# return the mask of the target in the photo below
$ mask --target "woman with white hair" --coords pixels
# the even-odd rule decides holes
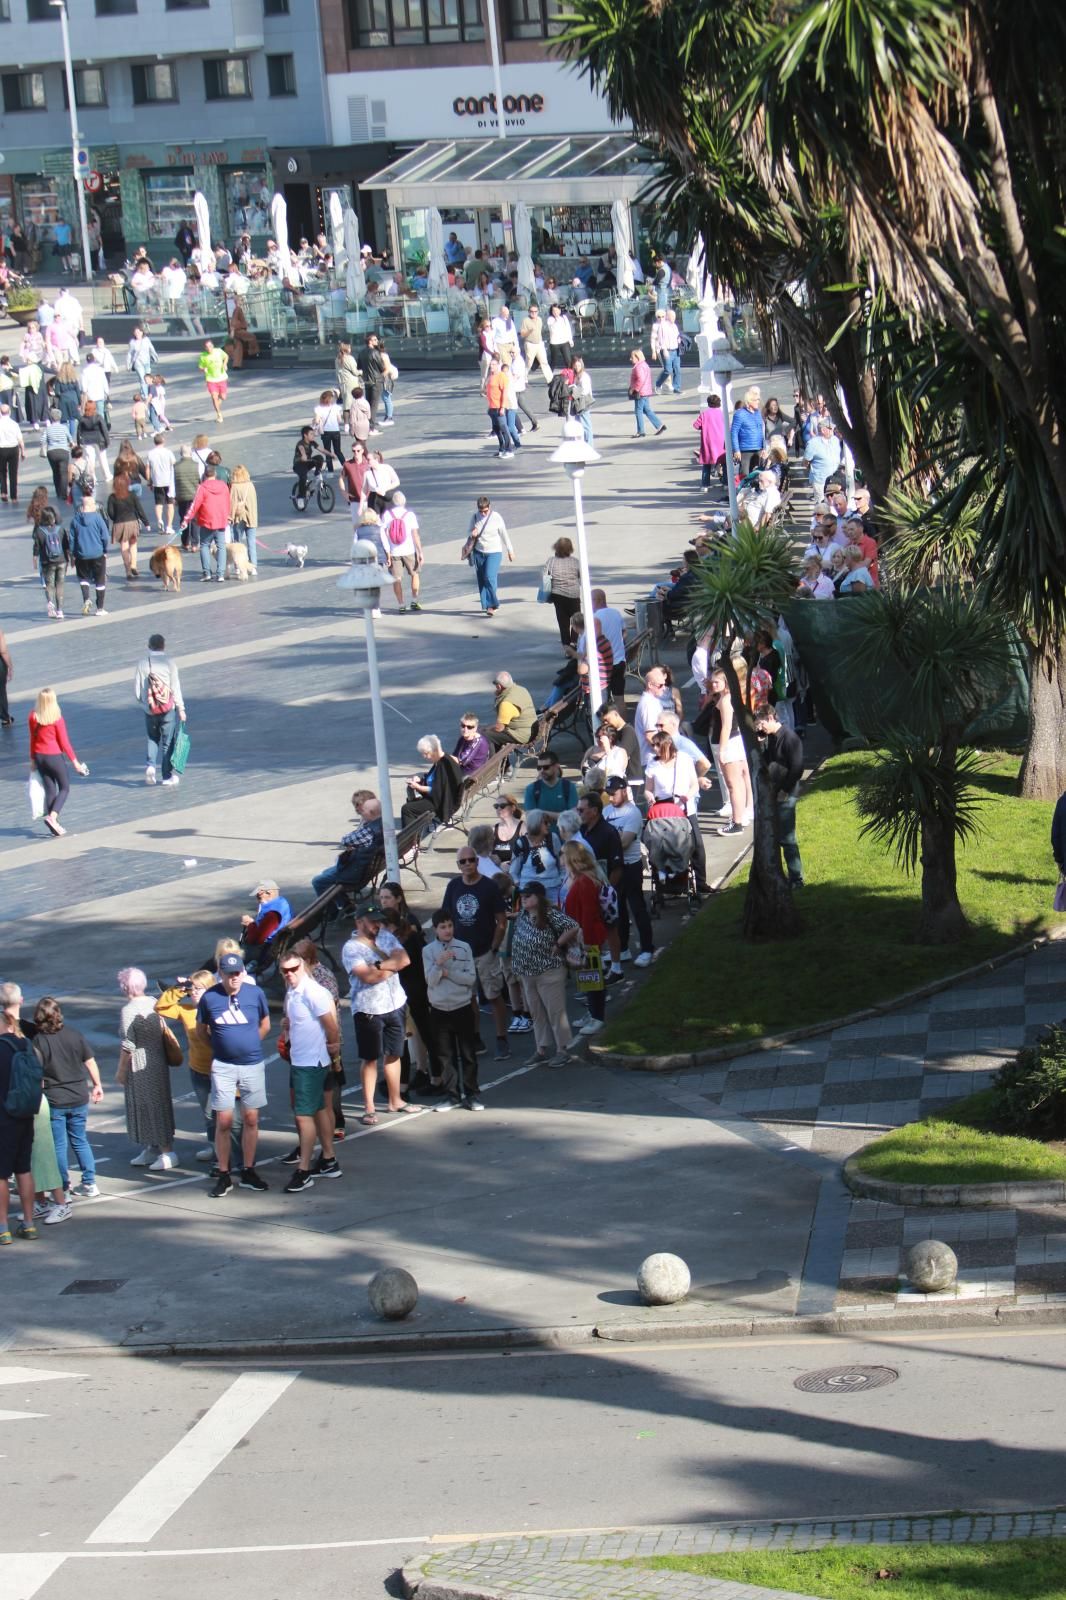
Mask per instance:
[[[117,973],[119,991],[125,998],[120,1017],[120,1052],[116,1080],[124,1087],[127,1127],[131,1141],[144,1147],[130,1160],[130,1165],[162,1172],[177,1167],[177,1158],[173,1151],[175,1124],[168,1063],[164,1046],[164,1025],[151,998],[146,994],[147,978],[142,970],[129,966]]]
[[[419,817],[432,814],[440,824],[446,824],[458,809],[463,783],[462,773],[457,761],[446,752],[438,736],[431,734],[422,737],[417,743],[417,752],[431,764],[423,776],[414,775],[409,779],[406,800],[401,810],[401,830],[405,829]]]

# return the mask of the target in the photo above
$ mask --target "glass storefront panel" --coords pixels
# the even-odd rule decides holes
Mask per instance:
[[[428,234],[428,214],[425,208],[400,210],[397,214],[400,242],[399,256],[402,271],[409,272],[416,266],[427,262],[429,249]]]
[[[49,177],[18,179],[18,214],[24,227],[31,223],[36,224],[41,242],[54,240],[55,223],[58,215],[58,203],[55,180]]]
[[[146,211],[149,238],[173,240],[180,224],[193,219],[193,198],[197,187],[191,170],[173,169],[165,171],[144,173]]]
[[[271,230],[270,213],[271,194],[265,166],[225,168],[222,174],[229,230],[234,239],[244,231],[254,235],[269,234]]]

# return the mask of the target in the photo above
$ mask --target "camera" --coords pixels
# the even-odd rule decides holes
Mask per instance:
[[[545,869],[545,865],[541,849],[535,849],[532,853],[532,862],[534,869],[538,873],[543,873]]]

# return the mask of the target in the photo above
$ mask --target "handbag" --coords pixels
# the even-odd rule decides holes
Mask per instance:
[[[551,566],[550,559],[542,570],[537,595],[537,603],[550,603],[552,599],[552,587]]]
[[[191,740],[184,722],[179,722],[175,737],[171,760],[172,770],[180,775],[184,773],[188,761],[191,748]]]
[[[43,781],[35,770],[30,776],[27,782],[27,790],[32,820],[40,820],[45,815],[45,792]]]
[[[170,1067],[177,1067],[182,1065],[184,1060],[183,1052],[179,1041],[166,1023],[161,1022],[163,1048],[167,1063]]]
[[[1057,912],[1066,912],[1066,878],[1060,878],[1054,894],[1053,909]]]

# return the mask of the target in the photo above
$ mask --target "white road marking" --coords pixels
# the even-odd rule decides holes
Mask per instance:
[[[0,1385],[52,1381],[69,1378],[82,1379],[87,1374],[15,1366],[0,1368]]]
[[[149,1542],[298,1377],[298,1371],[275,1373],[244,1373],[224,1392],[192,1429],[145,1475],[89,1535],[86,1543],[128,1544]]]
[[[48,1414],[24,1411],[24,1412],[4,1410],[0,1410],[0,1423],[21,1420],[46,1417]]]
[[[51,1553],[47,1555],[35,1554],[4,1554],[0,1560],[0,1600],[31,1600],[62,1565],[65,1558],[62,1554]]]
[[[10,1596],[3,1585],[7,1562],[50,1561],[53,1565],[40,1581],[38,1588],[57,1566],[67,1560],[78,1561],[162,1559],[250,1555],[312,1551],[343,1550],[392,1546],[416,1547],[438,1542],[447,1537],[421,1532],[395,1537],[298,1543],[284,1543],[248,1546],[146,1549],[130,1550],[77,1550],[54,1553],[48,1557],[0,1552],[0,1600],[22,1600],[22,1590]],[[26,1590],[26,1600],[37,1591]]]

